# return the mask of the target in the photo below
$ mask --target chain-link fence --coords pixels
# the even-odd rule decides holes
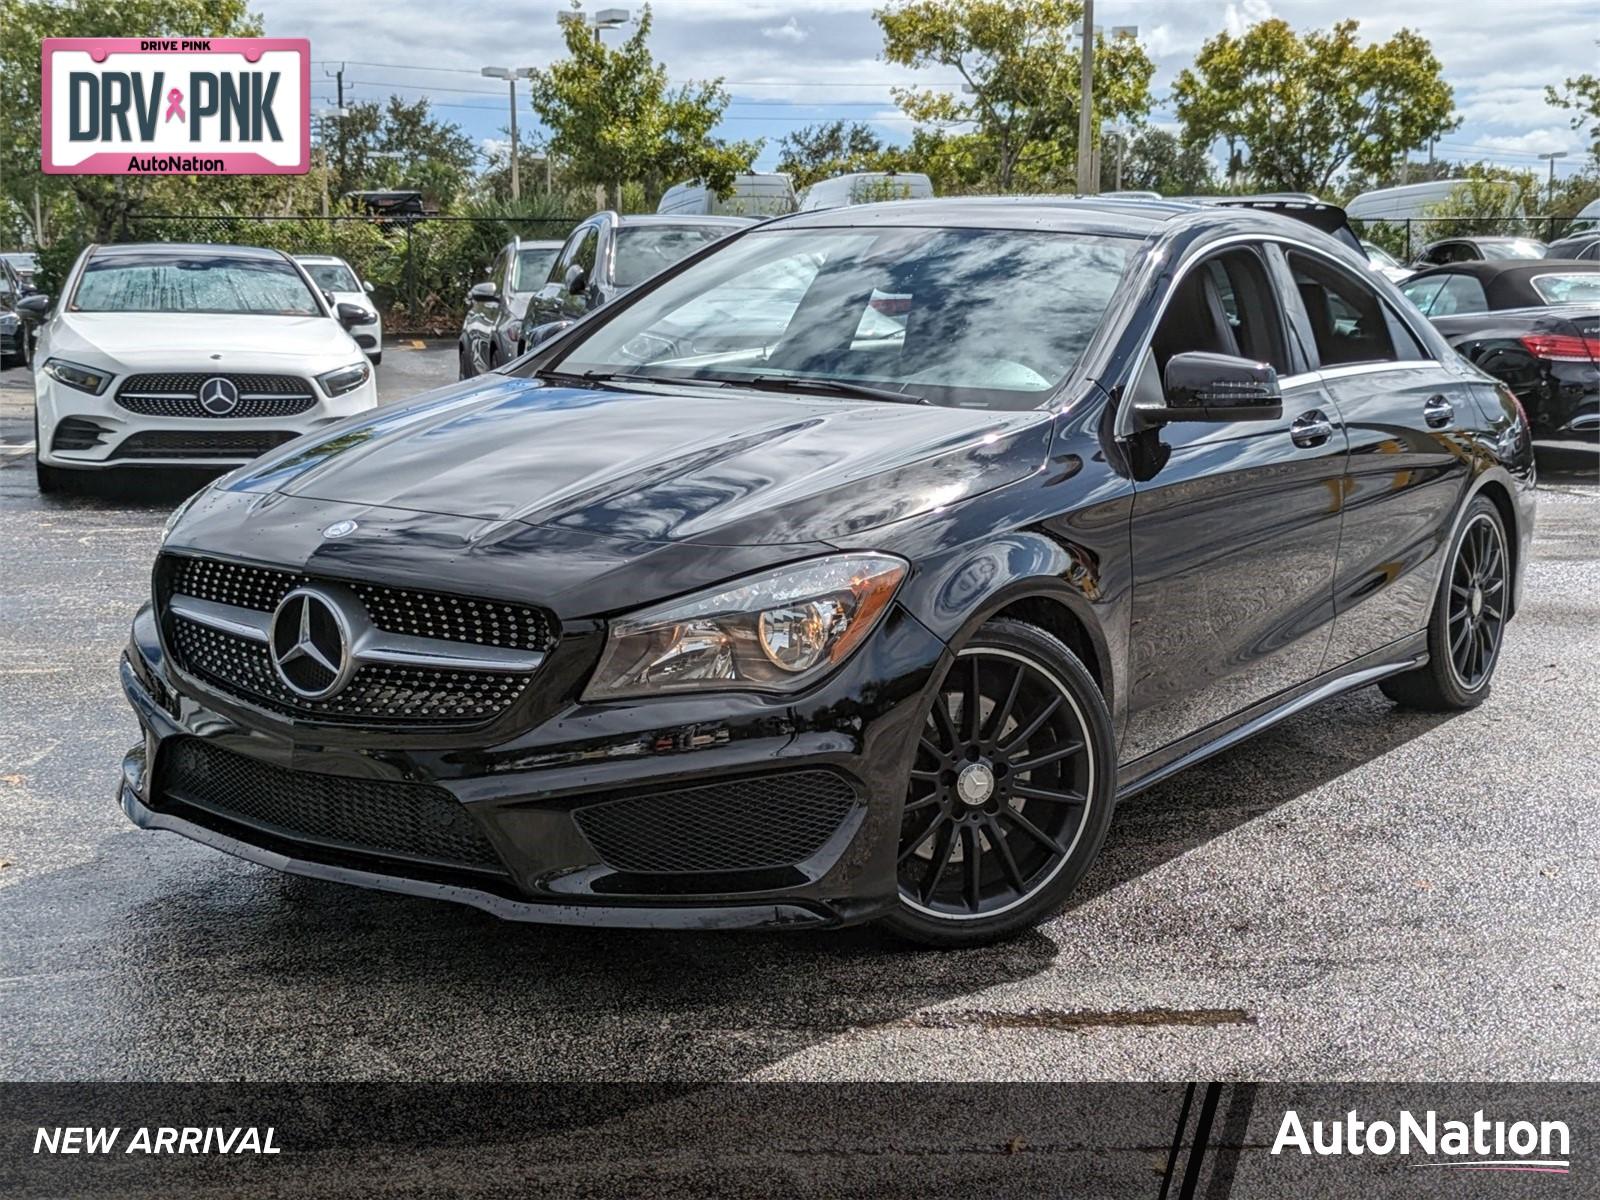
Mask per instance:
[[[129,217],[121,240],[251,245],[269,247],[297,254],[330,254],[343,258],[363,281],[372,283],[374,299],[384,315],[385,331],[423,335],[452,335],[460,328],[467,290],[482,279],[501,248],[512,239],[562,239],[582,217],[535,219],[428,216],[390,218],[347,215],[324,217],[200,214]]]

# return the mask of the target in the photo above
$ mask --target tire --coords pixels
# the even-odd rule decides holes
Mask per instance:
[[[382,351],[377,352],[379,353],[369,355],[369,360],[374,367],[375,367],[381,364],[383,357]]]
[[[1058,914],[1099,853],[1111,820],[1116,784],[1116,760],[1109,713],[1097,684],[1082,663],[1059,639],[1032,625],[1002,618],[985,624],[958,653],[930,706],[909,777],[897,856],[900,891],[899,908],[882,922],[899,936],[926,946],[952,948],[984,944],[1021,933]]]
[[[1472,501],[1451,546],[1428,628],[1428,664],[1381,681],[1378,686],[1387,697],[1405,707],[1437,712],[1466,710],[1477,706],[1488,696],[1503,637],[1510,586],[1510,561],[1504,526],[1496,505],[1481,495]]]
[[[487,373],[493,373],[501,365],[497,341],[491,340],[488,351],[487,360]]]
[[[458,350],[458,379],[465,380],[475,377],[469,352],[465,344],[461,344]]]

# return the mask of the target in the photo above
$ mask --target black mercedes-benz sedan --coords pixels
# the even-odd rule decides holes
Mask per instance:
[[[219,481],[175,513],[153,570],[153,598],[137,614],[121,678],[146,735],[125,761],[120,802],[132,820],[301,875],[460,901],[518,920],[681,927],[823,926],[881,918],[905,936],[939,946],[975,943],[1026,928],[1059,912],[1101,848],[1117,801],[1327,696],[1375,683],[1401,705],[1464,710],[1485,698],[1516,605],[1535,512],[1529,430],[1512,394],[1460,358],[1399,293],[1333,237],[1274,213],[1158,202],[1032,199],[914,201],[799,214],[752,226],[698,252],[504,369],[306,436]]]

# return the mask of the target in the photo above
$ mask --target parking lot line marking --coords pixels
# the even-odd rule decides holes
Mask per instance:
[[[19,457],[33,452],[35,446],[32,441],[15,446],[8,446],[0,445],[0,457]]]

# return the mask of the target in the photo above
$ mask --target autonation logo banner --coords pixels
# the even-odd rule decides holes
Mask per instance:
[[[1366,1119],[1357,1110],[1349,1110],[1342,1119],[1304,1121],[1296,1109],[1285,1111],[1270,1153],[1274,1155],[1289,1153],[1318,1157],[1371,1156],[1376,1158],[1421,1156],[1429,1161],[1413,1161],[1411,1166],[1457,1170],[1554,1174],[1570,1173],[1570,1132],[1563,1121],[1491,1120],[1479,1109],[1468,1120],[1443,1118],[1432,1109],[1419,1115],[1402,1108],[1389,1119]]]
[[[43,171],[56,174],[305,174],[310,164],[309,43],[306,39],[250,38],[150,39],[128,38],[53,38],[42,41]]]

